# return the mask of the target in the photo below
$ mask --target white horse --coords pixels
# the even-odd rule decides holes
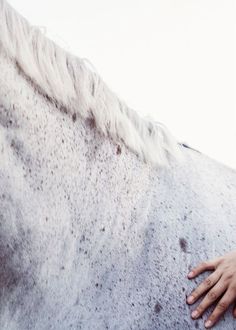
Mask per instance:
[[[0,330],[55,329],[123,329],[204,329],[203,321],[211,312],[214,305],[197,322],[192,319],[190,313],[194,306],[186,305],[186,298],[207,274],[202,275],[192,281],[187,279],[188,271],[203,260],[215,258],[236,248],[236,172],[198,152],[177,143],[163,124],[140,118],[132,109],[128,108],[82,60],[67,53],[45,37],[39,30],[31,26],[4,1],[0,0],[0,241]],[[236,324],[229,309],[214,328],[227,330],[236,329]]]

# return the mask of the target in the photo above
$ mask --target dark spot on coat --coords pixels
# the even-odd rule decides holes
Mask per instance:
[[[91,117],[86,119],[86,124],[90,129],[94,129],[96,127],[96,123],[94,117],[93,116]]]
[[[19,153],[21,149],[21,145],[18,141],[12,140],[11,142],[11,146],[17,154]]]
[[[182,251],[186,253],[187,251],[187,243],[186,239],[182,238],[180,238],[179,241],[180,246]]]
[[[77,121],[76,120],[76,113],[73,113],[72,118],[73,122]]]
[[[158,314],[162,309],[162,307],[160,303],[158,302],[157,301],[154,307],[155,314],[156,312]]]
[[[68,112],[69,112],[65,106],[61,105],[59,106],[58,104],[58,107],[62,113],[68,114]]]
[[[119,155],[121,154],[121,148],[119,144],[117,147],[116,154]]]
[[[80,241],[80,242],[84,242],[85,240],[85,235],[82,235]]]
[[[80,301],[80,297],[78,296],[74,304],[74,305],[78,305]]]
[[[195,328],[199,328],[199,324],[197,320],[194,324],[195,326]]]

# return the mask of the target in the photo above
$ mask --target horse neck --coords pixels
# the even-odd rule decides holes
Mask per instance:
[[[82,199],[86,196],[105,196],[116,201],[118,207],[124,203],[129,207],[131,212],[138,199],[142,199],[149,184],[149,175],[151,171],[151,167],[141,161],[123,145],[119,144],[104,136],[97,130],[92,119],[85,120],[79,117],[72,117],[53,104],[43,95],[39,93],[32,82],[24,76],[19,67],[1,51],[0,62],[1,80],[0,103],[2,107],[0,114],[1,125],[5,127],[2,134],[5,141],[5,151],[10,154],[10,158],[17,157],[22,170],[21,175],[32,175],[31,182],[35,187],[39,187],[41,180],[48,181],[48,185],[44,187],[46,193],[50,192],[50,186],[55,184],[60,186],[59,193],[63,194],[67,193],[69,198],[73,199],[74,194],[66,184],[66,177],[74,175],[74,183],[77,188],[76,196],[80,195]],[[17,174],[13,165],[13,173]],[[46,178],[40,177],[46,174]],[[38,176],[33,178],[34,174]]]

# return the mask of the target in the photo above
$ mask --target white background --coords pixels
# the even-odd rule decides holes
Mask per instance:
[[[228,166],[236,168],[236,59],[236,4],[234,0],[70,0],[63,1],[49,0],[32,1],[22,0],[10,0],[11,4],[33,24],[46,27],[48,36],[65,48],[81,57],[85,57],[89,59],[106,82],[127,104],[143,116],[150,115],[155,119],[164,123],[178,140],[184,142]]]

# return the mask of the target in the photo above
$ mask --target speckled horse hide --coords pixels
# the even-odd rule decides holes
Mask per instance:
[[[0,280],[0,330],[54,329],[58,330],[77,329],[93,330],[114,329],[126,330],[131,329],[153,330],[158,329],[204,329],[204,321],[213,309],[214,305],[197,321],[191,319],[190,312],[195,307],[186,305],[186,296],[211,272],[206,272],[191,282],[187,278],[188,270],[202,261],[221,255],[236,248],[236,172],[200,153],[180,146],[185,158],[184,163],[172,160],[169,167],[156,167],[143,161],[123,144],[115,142],[98,131],[94,120],[80,118],[62,111],[46,97],[36,89],[32,81],[27,78],[16,63],[1,50],[0,57]],[[214,329],[236,330],[236,324],[229,309]]]

